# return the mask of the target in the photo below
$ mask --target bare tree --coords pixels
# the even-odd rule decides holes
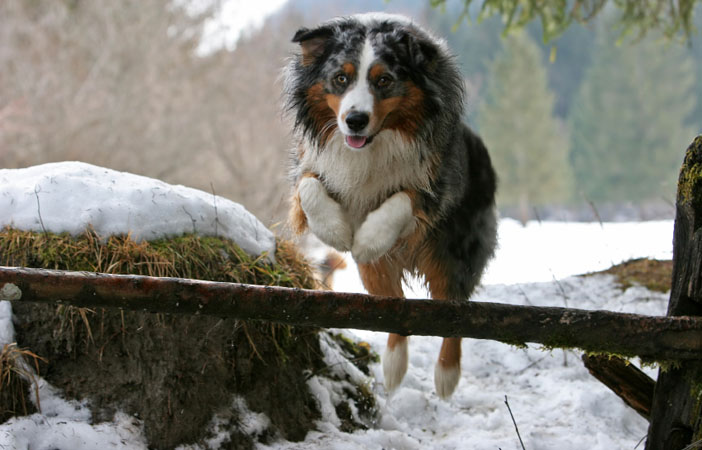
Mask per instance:
[[[204,22],[212,10],[190,15],[169,0],[148,1],[128,0],[120,2],[67,0],[52,2],[26,2],[22,0],[0,1],[0,167],[17,167],[59,160],[78,160],[155,177],[203,189],[237,200],[269,224],[283,217],[286,187],[285,168],[289,138],[280,113],[280,67],[287,52],[292,26],[281,20],[244,39],[232,53],[222,50],[205,57],[195,55]]]

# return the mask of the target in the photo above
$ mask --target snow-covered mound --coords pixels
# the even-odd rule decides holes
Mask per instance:
[[[231,239],[249,254],[256,255],[266,252],[272,257],[275,249],[275,237],[260,221],[239,204],[213,194],[179,185],[171,185],[155,179],[78,162],[59,162],[40,165],[22,169],[0,169],[0,226],[10,226],[18,229],[36,231],[66,232],[75,235],[83,232],[90,225],[102,237],[129,233],[134,240],[150,240],[190,233]]]

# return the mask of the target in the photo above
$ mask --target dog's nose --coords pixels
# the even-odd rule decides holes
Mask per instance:
[[[369,116],[366,112],[351,111],[346,117],[346,123],[351,131],[358,132],[364,129],[368,125],[369,121]]]

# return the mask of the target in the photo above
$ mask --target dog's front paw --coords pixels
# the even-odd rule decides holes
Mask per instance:
[[[351,250],[354,260],[359,263],[367,263],[375,261],[390,250],[399,236],[392,227],[385,226],[385,224],[378,220],[371,213],[356,233]]]
[[[399,237],[408,234],[414,225],[411,202],[406,193],[400,192],[392,196],[377,209],[368,214],[367,218],[356,232],[351,250],[353,258],[359,263],[367,263],[375,261],[391,249]]]
[[[350,251],[353,240],[353,231],[345,212],[340,205],[329,196],[321,182],[315,178],[309,177],[302,180],[298,187],[301,205],[306,216],[310,231],[314,234],[323,242],[339,251]]]
[[[322,218],[316,218],[308,216],[308,225],[312,233],[316,235],[321,241],[337,250],[342,252],[350,250],[352,246],[353,236],[351,227],[344,217],[343,212],[340,207],[338,211],[334,211],[330,210],[326,216]]]

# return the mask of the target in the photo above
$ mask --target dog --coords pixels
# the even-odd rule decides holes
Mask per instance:
[[[366,290],[375,295],[403,297],[402,280],[408,274],[422,276],[433,299],[468,300],[496,247],[495,174],[485,144],[462,120],[464,109],[464,82],[446,43],[403,16],[374,13],[332,19],[313,28],[300,28],[291,40],[300,47],[284,69],[284,92],[287,110],[294,119],[294,132],[297,142],[291,153],[290,177],[293,188],[289,220],[294,233],[309,230],[323,242],[340,251],[351,251]],[[444,400],[452,395],[460,378],[461,337],[444,338],[435,370],[436,393]],[[408,337],[390,333],[383,359],[384,386],[390,393],[402,382],[408,366]]]

